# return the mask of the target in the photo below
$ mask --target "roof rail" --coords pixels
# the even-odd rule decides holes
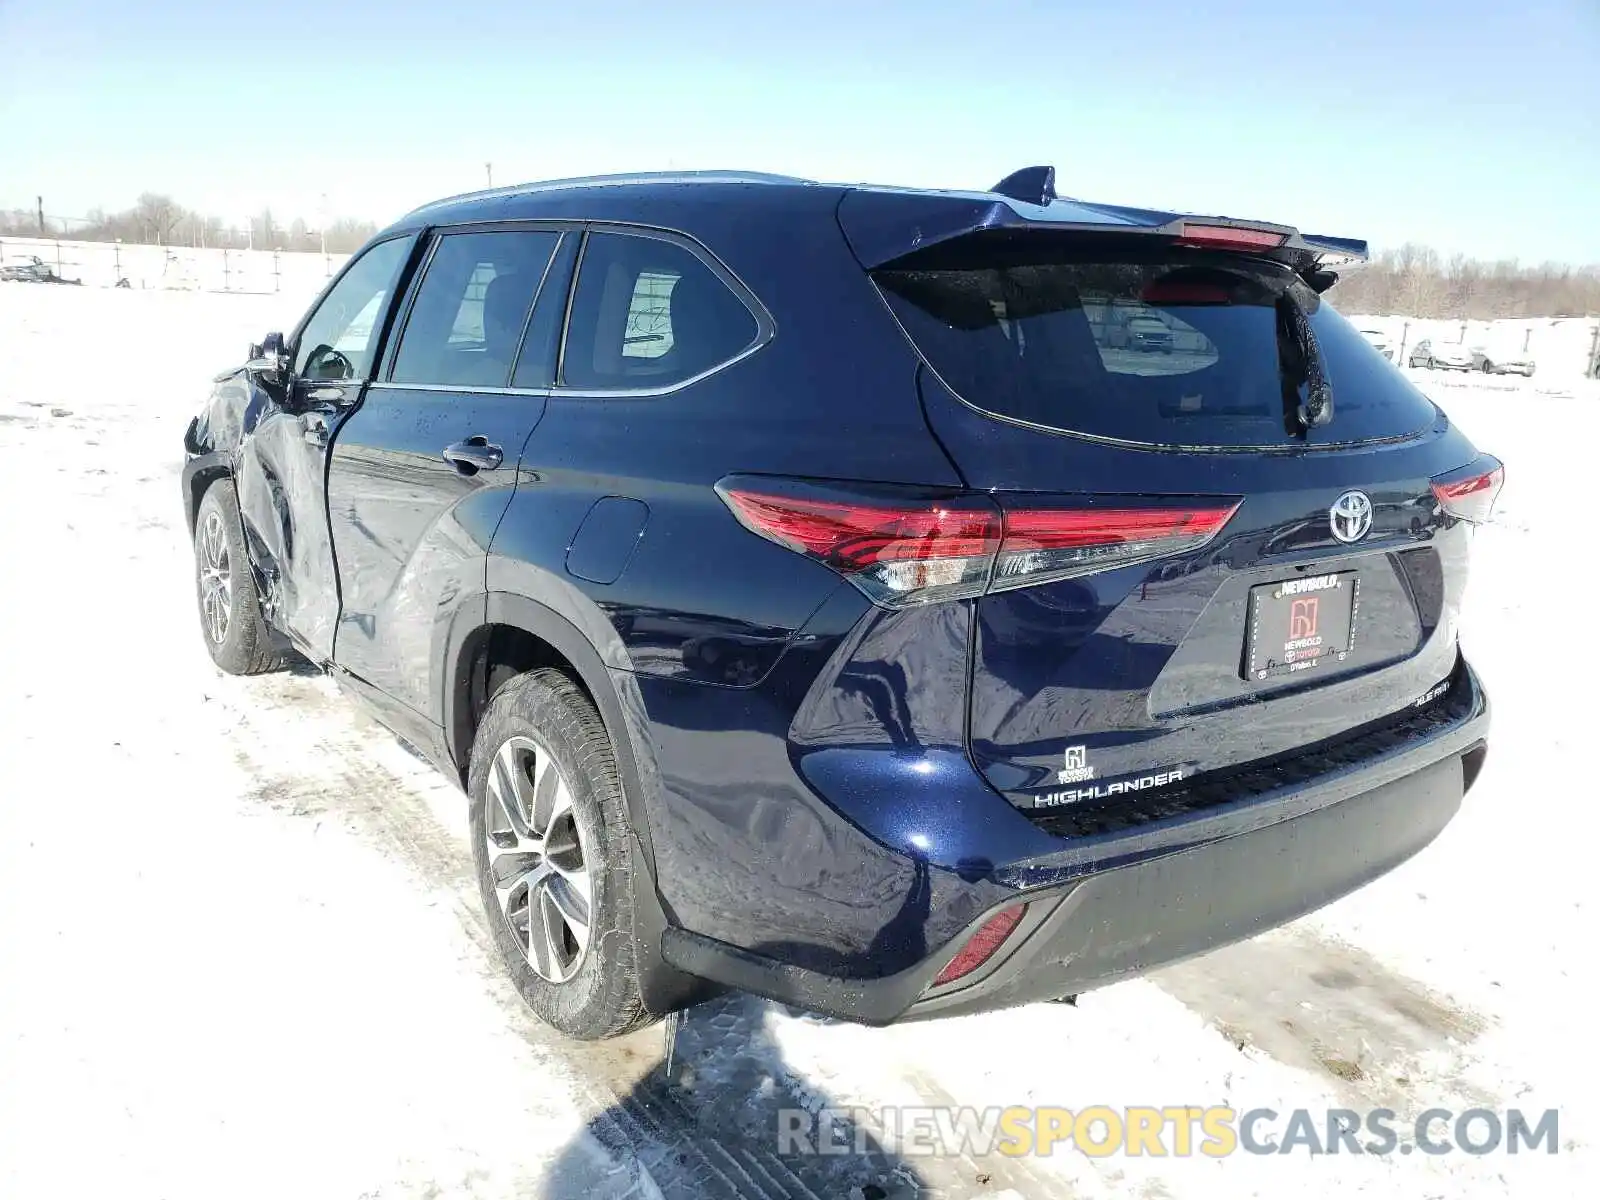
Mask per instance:
[[[1055,187],[1055,167],[1041,165],[1023,168],[1007,176],[991,188],[992,192],[1029,204],[1047,205],[1057,198]]]
[[[752,171],[710,169],[623,173],[525,182],[450,195],[420,206],[407,214],[407,218],[440,208],[468,201],[500,199],[542,192],[573,189],[658,184],[694,183],[801,184],[813,184],[812,180],[799,177]]]

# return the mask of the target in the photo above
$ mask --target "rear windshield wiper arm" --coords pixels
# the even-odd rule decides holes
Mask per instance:
[[[1304,430],[1327,425],[1333,418],[1333,398],[1320,348],[1305,311],[1292,292],[1286,291],[1279,296],[1278,305],[1293,332],[1302,365],[1301,377],[1306,389],[1305,398],[1298,404],[1295,418]]]

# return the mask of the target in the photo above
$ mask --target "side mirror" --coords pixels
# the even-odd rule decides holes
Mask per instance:
[[[290,366],[290,359],[281,333],[273,332],[266,335],[262,343],[251,345],[245,369],[261,376],[265,383],[280,385],[287,380]]]

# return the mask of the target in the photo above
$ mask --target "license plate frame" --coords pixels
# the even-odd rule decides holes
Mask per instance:
[[[1346,662],[1355,647],[1358,627],[1360,581],[1358,572],[1351,570],[1270,582],[1250,588],[1243,669],[1243,678],[1257,683]]]

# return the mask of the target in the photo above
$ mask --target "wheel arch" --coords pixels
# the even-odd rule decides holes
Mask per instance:
[[[661,934],[671,924],[656,885],[656,866],[645,792],[654,776],[654,756],[649,744],[642,702],[628,672],[611,670],[576,624],[552,608],[516,593],[492,592],[459,609],[447,642],[441,714],[446,752],[460,784],[466,789],[473,740],[479,718],[498,686],[526,670],[548,665],[566,671],[594,702],[613,748],[633,836],[630,848],[635,862],[642,938],[648,948],[649,962],[640,962],[641,986],[648,1006],[658,1014],[701,1000],[722,989],[679,972],[660,957]],[[511,670],[500,680],[492,679],[496,663]]]
[[[185,463],[182,473],[182,488],[188,532],[193,537],[200,504],[206,492],[217,482],[233,477],[231,457],[223,452],[211,452],[191,458]]]

